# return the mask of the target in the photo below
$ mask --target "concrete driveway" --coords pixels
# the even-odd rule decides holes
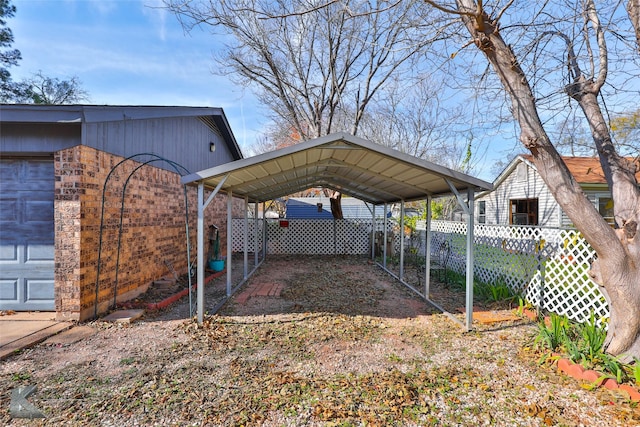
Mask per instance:
[[[50,337],[68,329],[72,327],[73,323],[69,322],[55,321],[55,312],[16,312],[10,314],[0,315],[0,360],[5,359],[15,352],[22,349],[27,348],[43,341]]]

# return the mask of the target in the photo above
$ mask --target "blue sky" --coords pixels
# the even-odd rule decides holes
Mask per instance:
[[[18,12],[7,21],[15,39],[13,47],[21,50],[22,58],[18,67],[12,67],[10,71],[14,80],[22,80],[41,70],[46,76],[67,79],[77,75],[90,97],[90,104],[196,106],[223,107],[238,142],[245,154],[266,121],[260,113],[256,99],[250,92],[211,72],[215,64],[212,55],[216,48],[216,39],[206,31],[198,29],[186,35],[175,16],[160,8],[161,0],[13,0]]]

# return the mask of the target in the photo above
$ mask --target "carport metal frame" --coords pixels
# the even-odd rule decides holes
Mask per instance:
[[[227,258],[226,297],[222,304],[248,279],[266,257],[266,241],[262,261],[258,262],[258,204],[313,187],[326,187],[373,204],[372,238],[375,231],[375,206],[384,205],[384,238],[386,242],[387,209],[390,203],[401,203],[401,230],[404,230],[404,205],[406,201],[427,200],[427,217],[425,251],[425,281],[423,294],[404,281],[404,239],[401,238],[399,276],[392,273],[386,266],[386,244],[383,251],[383,262],[379,266],[443,313],[448,312],[430,299],[430,232],[431,202],[433,197],[453,194],[467,216],[466,315],[462,326],[468,331],[472,329],[473,295],[473,279],[474,195],[476,191],[492,190],[492,184],[467,175],[345,133],[337,133],[259,155],[218,166],[183,177],[181,183],[198,187],[197,248],[197,322],[202,325],[204,318],[204,292],[205,252],[205,234],[204,211],[220,190],[227,194]],[[244,265],[242,281],[232,290],[232,207],[234,195],[244,198]],[[250,273],[248,267],[248,204],[255,203],[254,223],[255,231],[254,266]],[[205,200],[204,195],[207,188],[213,190]],[[466,200],[461,194],[466,191]],[[372,242],[372,259],[374,254]]]

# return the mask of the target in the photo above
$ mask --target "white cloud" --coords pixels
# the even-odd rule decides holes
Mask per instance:
[[[144,0],[142,3],[143,11],[143,15],[148,16],[152,24],[156,25],[157,33],[159,38],[164,41],[166,40],[167,26],[167,17],[168,13],[166,9],[163,8],[164,5],[162,0]]]

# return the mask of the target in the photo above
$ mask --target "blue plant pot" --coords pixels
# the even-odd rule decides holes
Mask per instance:
[[[208,263],[210,269],[217,272],[224,270],[224,260],[209,260]]]

